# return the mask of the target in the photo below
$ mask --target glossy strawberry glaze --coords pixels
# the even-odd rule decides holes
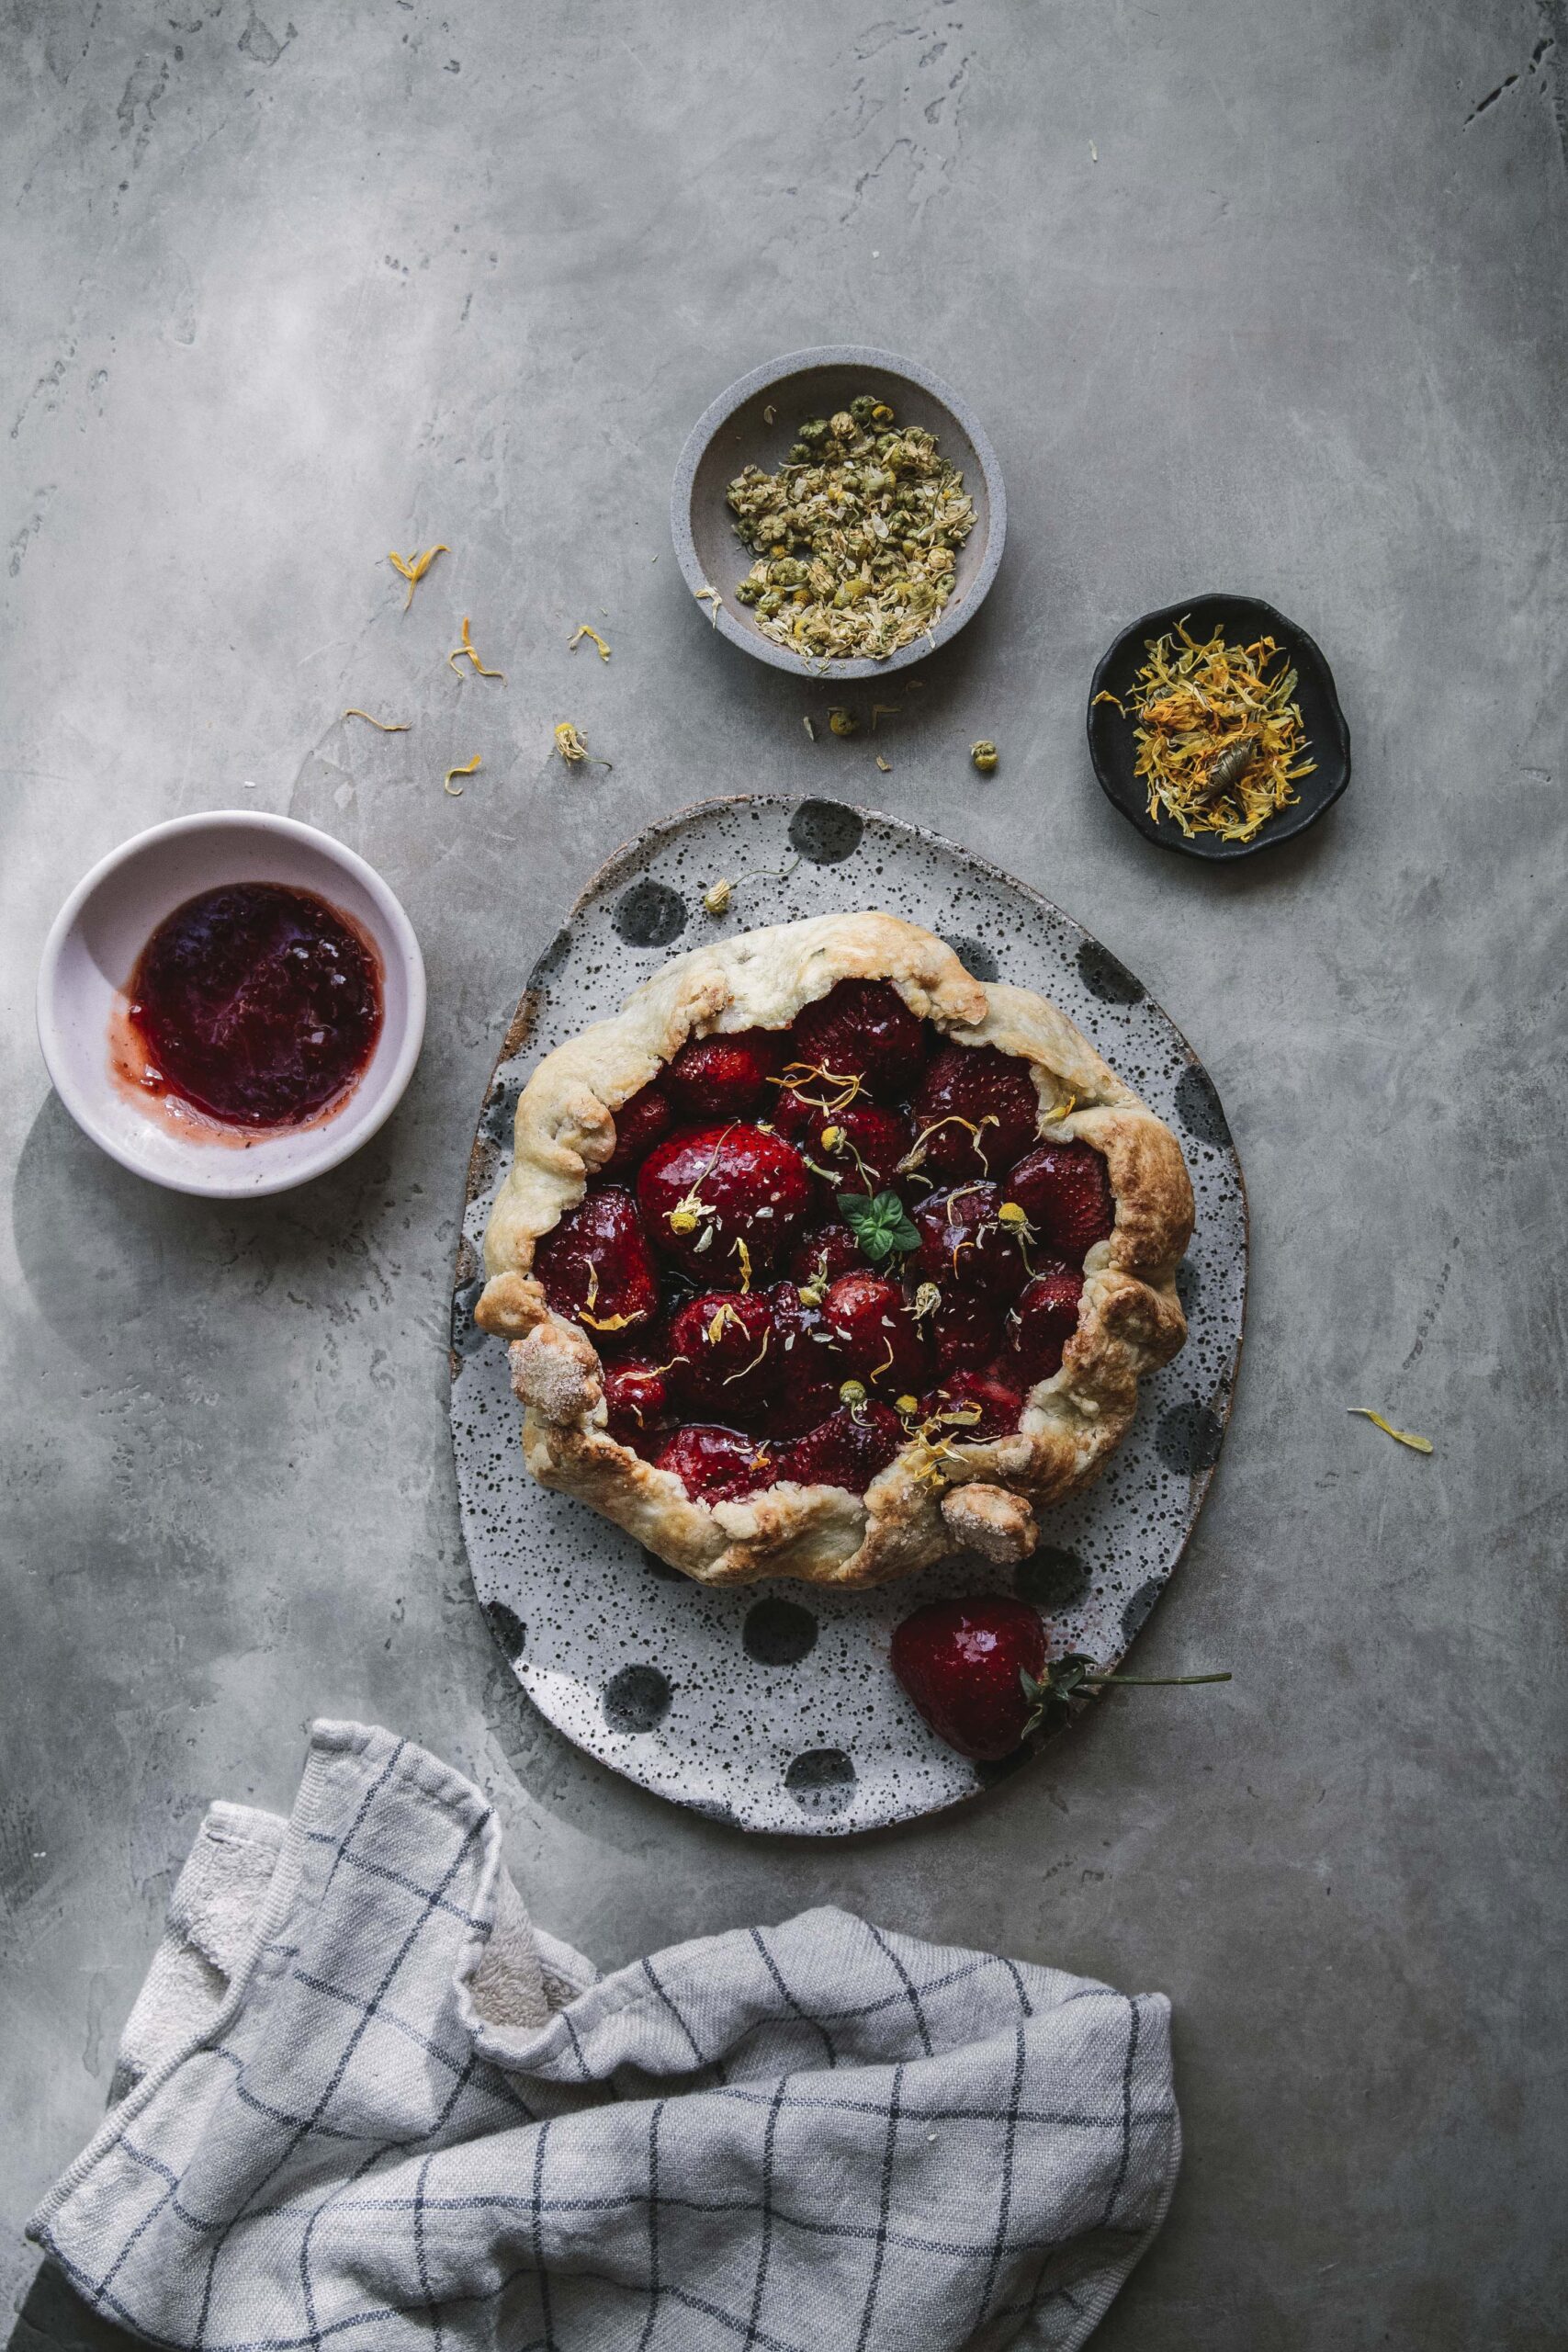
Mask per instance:
[[[127,1022],[144,1064],[136,1080],[145,1091],[190,1104],[209,1120],[249,1131],[276,1130],[316,1121],[345,1102],[372,1057],[382,1025],[382,978],[376,953],[350,920],[313,893],[271,883],[231,884],[191,899],[164,920],[144,946],[128,991]]]
[[[925,1419],[961,1438],[988,1438],[1016,1428],[1027,1386],[1057,1368],[1078,1314],[1084,1252],[1111,1229],[1112,1205],[1101,1159],[1085,1145],[1040,1146],[1034,1081],[1022,1060],[943,1042],[882,981],[845,981],[801,1013],[791,1031],[694,1040],[620,1111],[615,1155],[584,1200],[540,1245],[536,1267],[552,1307],[584,1323],[602,1355],[610,1433],[681,1477],[689,1494],[710,1502],[738,1498],[782,1479],[864,1490]],[[871,1259],[840,1203],[897,1193],[913,1219],[915,1243]],[[1074,1236],[1072,1253],[1039,1241],[1043,1231]],[[1015,1197],[1014,1170],[1027,1181],[1028,1201]]]

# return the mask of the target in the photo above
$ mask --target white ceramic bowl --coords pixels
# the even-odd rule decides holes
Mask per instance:
[[[345,1160],[381,1127],[406,1089],[421,1049],[427,1002],[423,956],[408,917],[389,887],[364,860],[320,831],[279,816],[242,810],[194,815],[152,828],[107,855],[74,889],[49,933],[38,981],[38,1024],[42,1053],[56,1091],[78,1125],[112,1158],[138,1175],[179,1193],[245,1199],[292,1189]],[[184,902],[207,889],[245,881],[269,881],[312,891],[351,917],[373,942],[382,966],[383,1023],[371,1060],[343,1108],[321,1124],[255,1136],[243,1148],[179,1132],[151,1104],[144,1108],[110,1071],[110,1029],[141,950],[157,924]]]

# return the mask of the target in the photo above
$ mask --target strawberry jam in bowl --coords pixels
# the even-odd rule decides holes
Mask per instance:
[[[547,1055],[518,1100],[513,1165],[491,1216],[478,1325],[511,1341],[527,1466],[540,1483],[586,1500],[682,1573],[716,1584],[781,1576],[848,1586],[890,1582],[957,1550],[1015,1562],[1035,1548],[1039,1511],[1090,1481],[1131,1423],[1139,1377],[1170,1359],[1185,1336],[1172,1276],[1191,1231],[1191,1191],[1177,1141],[1044,998],[975,979],[942,940],[898,918],[868,910],[744,933],[675,959],[635,993],[622,1012]]]
[[[424,978],[418,944],[400,903],[373,868],[328,836],[288,820],[244,811],[180,820],[138,837],[95,867],[67,902],[50,934],[39,981],[39,1033],[51,1079],[76,1123],[125,1167],[173,1189],[233,1198],[289,1189],[344,1159],[382,1125],[409,1082],[423,1035]]]
[[[128,1077],[182,1114],[196,1113],[207,1125],[252,1133],[295,1126],[331,1116],[344,1106],[372,1055],[382,1022],[380,962],[357,925],[318,895],[270,882],[241,882],[200,893],[164,919],[144,946],[128,991],[124,1028]]]

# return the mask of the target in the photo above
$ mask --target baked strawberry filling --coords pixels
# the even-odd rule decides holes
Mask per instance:
[[[1102,1156],[1085,1144],[1040,1142],[1038,1087],[1024,1059],[943,1040],[884,981],[846,980],[800,1012],[792,1029],[694,1039],[617,1114],[615,1154],[582,1200],[539,1245],[536,1265],[551,1307],[584,1325],[601,1351],[608,1430],[708,1503],[739,1499],[782,1480],[863,1491],[922,1426],[953,1442],[991,1440],[1017,1428],[1028,1389],[1058,1371],[1079,1318],[1085,1253],[1112,1229],[1114,1204]]]
[[[679,1050],[668,1067],[666,1088],[683,1122],[701,1123],[766,1116],[772,1091],[769,1081],[780,1069],[784,1043],[782,1034],[755,1028],[732,1035],[689,1039]]]
[[[1042,1144],[1017,1161],[1007,1179],[1008,1195],[1022,1208],[1043,1251],[1079,1265],[1089,1249],[1111,1234],[1114,1221],[1114,1205],[1103,1157],[1085,1143]]]
[[[675,1124],[675,1114],[660,1082],[654,1080],[626,1102],[615,1114],[615,1148],[610,1160],[601,1172],[604,1180],[630,1182],[652,1148],[667,1135]]]
[[[793,1026],[792,1076],[804,1069],[817,1081],[810,1091],[840,1091],[852,1085],[857,1095],[882,1101],[908,1101],[929,1052],[927,1026],[909,1008],[888,982],[851,978],[839,982],[826,996],[803,1008]]]
[[[968,1046],[946,1044],[933,1058],[914,1103],[921,1170],[935,1182],[955,1182],[1000,1176],[1032,1145],[1038,1134],[1039,1096],[1028,1064],[990,1046]]]
[[[682,1131],[655,1148],[637,1175],[637,1200],[649,1237],[662,1254],[694,1279],[739,1290],[749,1283],[749,1270],[767,1269],[786,1250],[813,1204],[813,1178],[795,1146],[761,1125],[739,1124]]]
[[[1065,1347],[1077,1329],[1083,1286],[1082,1273],[1060,1261],[1042,1266],[1017,1300],[1008,1318],[1008,1349],[1024,1385],[1031,1385],[1055,1374],[1061,1367]]]
[[[613,1184],[600,1183],[540,1241],[536,1266],[548,1303],[557,1313],[579,1320],[601,1341],[614,1343],[619,1336],[653,1323],[660,1306],[659,1279],[640,1215],[630,1193]]]

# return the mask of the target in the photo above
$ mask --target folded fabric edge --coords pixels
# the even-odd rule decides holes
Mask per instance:
[[[1171,2002],[1164,1993],[1134,1996],[1134,2012],[1146,2017],[1152,2012],[1158,2021],[1158,2072],[1170,2110],[1169,2133],[1156,2207],[1146,2227],[1125,2254],[1103,2272],[1097,2286],[1084,2299],[1070,2333],[1062,2339],[1057,2352],[1080,2352],[1164,2226],[1175,2191],[1183,2153],[1181,2121],[1176,2098],[1170,2033]]]
[[[477,2042],[524,2030],[532,2041],[561,2006],[598,1981],[598,1971],[574,1948],[534,1929],[502,1859],[500,1826],[491,1804],[475,1784],[428,1751],[379,1727],[322,1718],[311,1724],[299,1786],[288,1818],[220,1801],[209,1809],[171,1896],[164,1934],[126,2027],[106,2121],[39,2202],[26,2226],[27,2237],[47,2247],[51,2222],[134,2121],[192,2054],[226,2033],[246,1997],[263,1948],[278,1937],[298,1898],[310,1834],[321,1819],[328,1773],[338,1758],[358,1754],[389,1777],[398,1774],[479,1831],[482,1858],[471,1930],[454,1974],[459,2018]],[[218,1859],[222,1847],[243,1850],[248,1862],[273,1851],[269,1875]],[[232,1879],[248,1878],[247,1902],[224,1906]],[[502,1943],[488,1972],[484,1964],[500,1914]],[[148,2063],[136,2063],[139,2040]]]

